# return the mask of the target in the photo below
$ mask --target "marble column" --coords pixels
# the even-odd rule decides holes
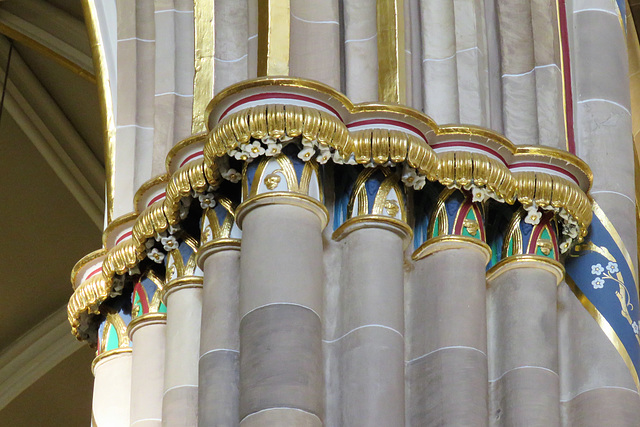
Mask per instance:
[[[324,389],[321,336],[322,290],[322,255],[323,247],[321,233],[327,222],[328,212],[317,200],[301,194],[274,192],[251,197],[237,208],[237,221],[242,230],[242,256],[240,262],[240,398],[239,410],[241,426],[275,426],[288,425],[321,426],[324,415],[323,393]]]
[[[445,235],[428,240],[414,254],[414,267],[409,286],[409,301],[407,317],[407,336],[409,340],[407,359],[407,377],[409,389],[408,424],[412,426],[460,425],[487,426],[487,367],[486,292],[485,269],[491,255],[490,247],[479,239],[454,235]]]
[[[489,371],[491,404],[490,417],[492,425],[501,426],[523,425],[532,426],[560,426],[557,318],[557,287],[564,275],[564,267],[553,259],[537,255],[515,255],[503,259],[487,273],[488,294],[487,303],[488,315]]]
[[[166,314],[162,313],[150,313],[133,319],[129,324],[128,333],[133,345],[131,383],[131,427],[158,427],[162,425],[162,406],[164,378],[165,344]]]
[[[198,253],[198,264],[204,271],[198,383],[198,418],[200,425],[208,426],[221,425],[236,426],[239,422],[239,352],[240,348],[239,329],[239,289],[240,241],[235,239],[219,239],[200,247]]]
[[[404,221],[379,215],[355,216],[344,223],[334,234],[334,239],[340,240],[342,245],[341,303],[337,325],[332,335],[325,342],[329,353],[334,359],[339,371],[334,380],[338,382],[337,393],[336,423],[345,427],[362,426],[405,426],[404,377],[404,262],[403,247],[412,232]]]
[[[166,339],[163,404],[162,402],[163,426],[190,427],[197,425],[198,403],[198,362],[200,339],[200,329],[202,298],[202,278],[196,277],[182,277],[168,283],[163,290],[167,308]]]
[[[119,348],[97,355],[92,364],[92,371],[95,377],[94,382],[92,406],[92,413],[93,425],[103,427],[128,427],[130,423],[131,374],[132,354],[131,348]]]

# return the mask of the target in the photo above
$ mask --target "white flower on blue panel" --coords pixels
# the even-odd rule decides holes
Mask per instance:
[[[604,287],[604,283],[605,283],[603,279],[599,277],[596,277],[591,283],[594,289],[599,289]]]
[[[202,209],[210,208],[214,208],[216,205],[216,201],[213,194],[209,193],[204,193],[206,194],[200,194],[198,197]]]
[[[173,236],[169,235],[171,236],[161,238],[161,244],[162,244],[165,251],[170,251],[176,249],[178,249],[179,245],[177,239]]]
[[[596,264],[591,266],[591,274],[600,275],[604,272],[604,269],[600,263]]]
[[[615,262],[609,262],[606,267],[607,271],[611,274],[613,274],[619,272],[618,264]]]
[[[634,331],[634,332],[637,336],[639,332],[639,327],[636,321],[633,321],[632,323],[632,327]]]

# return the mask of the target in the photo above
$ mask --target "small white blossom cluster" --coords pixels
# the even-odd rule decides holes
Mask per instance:
[[[421,190],[425,186],[426,182],[426,177],[418,172],[417,169],[410,167],[408,164],[404,163],[403,168],[401,180],[408,187],[412,188],[415,190]]]
[[[619,265],[615,262],[608,262],[606,269],[607,273],[602,277],[600,277],[605,271],[605,270],[600,263],[594,264],[591,267],[591,274],[596,276],[591,283],[594,289],[602,289],[605,283],[605,279],[614,279],[612,275],[619,272]],[[636,329],[637,325],[634,328],[635,333],[638,333]]]
[[[156,243],[160,243],[166,253],[179,248],[179,243],[177,239],[174,235],[181,229],[179,225],[174,226],[170,225],[166,232],[165,231],[156,235],[153,239],[149,239],[145,242],[147,258],[159,264],[163,262],[166,254],[155,247]]]
[[[556,208],[550,205],[547,205],[542,207],[537,205],[535,201],[529,206],[525,207],[527,214],[524,221],[529,224],[534,225],[539,224],[542,214],[542,210],[552,211],[560,216],[561,234],[564,238],[559,246],[561,253],[566,253],[571,247],[573,243],[579,236],[579,227],[577,221],[563,208]]]
[[[240,144],[239,147],[232,149],[227,152],[228,156],[240,161],[251,162],[256,158],[263,155],[270,156],[270,157],[278,155],[281,151],[286,142],[290,141],[292,138],[285,135],[278,139],[268,136],[265,137],[260,140],[255,140]]]

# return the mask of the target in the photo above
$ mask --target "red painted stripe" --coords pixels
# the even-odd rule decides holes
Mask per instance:
[[[365,120],[354,122],[347,124],[347,128],[352,128],[358,126],[372,125],[379,124],[383,124],[397,126],[411,131],[415,133],[420,136],[427,142],[425,135],[417,128],[413,126],[403,122],[397,121],[390,119],[368,119],[370,120]]]
[[[557,166],[545,163],[529,162],[523,162],[521,163],[517,163],[509,166],[509,170],[517,169],[523,167],[533,167],[552,170],[567,176],[571,178],[579,186],[579,180],[572,174],[564,169]]]
[[[129,231],[125,233],[116,240],[116,245],[118,244],[122,241],[128,237],[132,236],[132,231]]]
[[[472,205],[468,198],[467,199],[462,206],[459,211],[457,215],[458,220],[455,225],[454,230],[455,235],[462,235],[462,229],[464,221],[469,211],[472,207]]]
[[[494,150],[490,148],[477,143],[465,141],[454,141],[452,142],[445,142],[432,144],[431,147],[434,149],[448,147],[466,147],[475,148],[486,152],[491,154],[501,160],[503,164],[508,165],[504,157]]]
[[[89,274],[87,276],[85,280],[87,280],[93,276],[101,272],[102,272],[102,267],[100,267],[98,268]]]
[[[558,0],[559,17],[561,46],[563,62],[565,98],[566,124],[567,138],[567,148],[570,153],[575,154],[575,141],[573,115],[573,108],[570,59],[568,30],[567,26],[566,7],[565,0]]]
[[[189,156],[181,163],[179,167],[181,167],[191,160],[199,156],[203,155],[203,151],[199,151],[195,153],[194,153]]]
[[[283,93],[266,93],[249,96],[234,103],[222,113],[219,120],[221,120],[232,110],[239,106],[253,101],[257,101],[267,99],[290,99],[308,102],[318,105],[330,111],[342,120],[341,116],[334,108],[327,104],[310,97],[295,94]]]
[[[147,206],[149,206],[154,203],[166,196],[166,192],[162,192],[157,196],[152,199],[148,204]]]

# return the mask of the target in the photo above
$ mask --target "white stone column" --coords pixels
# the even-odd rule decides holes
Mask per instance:
[[[163,426],[186,427],[195,426],[197,422],[198,386],[198,362],[200,339],[200,328],[202,304],[202,278],[196,277],[181,277],[168,283],[163,290],[163,298],[166,302],[167,309],[166,340],[163,404],[162,402]]]
[[[493,425],[502,426],[524,425],[531,426],[560,426],[560,400],[557,323],[557,287],[564,275],[564,268],[559,262],[537,255],[515,255],[502,260],[487,273],[488,293],[487,303],[488,313],[489,370],[491,405],[490,415]]]
[[[92,364],[92,371],[95,377],[94,381],[92,407],[92,416],[94,425],[102,427],[128,427],[130,423],[130,410],[132,362],[132,352],[130,348],[119,348],[97,355]]]
[[[361,426],[405,426],[404,371],[404,255],[403,247],[411,233],[409,227],[402,221],[387,216],[371,216],[355,217],[345,222],[334,234],[334,239],[341,240],[343,261],[340,280],[342,290],[337,326],[332,337],[327,337],[325,344],[330,357],[334,358],[340,373],[335,379],[338,383],[335,389],[338,408],[336,410],[339,424],[346,427]]]
[[[158,427],[162,425],[162,404],[164,385],[165,339],[166,319],[165,313],[149,313],[134,319],[129,324],[128,333],[133,345],[131,383],[131,427]]]
[[[240,263],[240,426],[276,426],[289,425],[322,426],[324,417],[322,341],[322,259],[323,247],[321,233],[326,224],[328,215],[325,207],[312,197],[291,193],[267,193],[250,198],[238,207],[236,215],[237,221],[242,230],[242,255]]]
[[[239,293],[240,241],[235,239],[218,239],[198,249],[198,264],[204,271],[202,303],[202,316],[200,342],[198,407],[198,421],[202,426],[225,425],[234,426],[239,424],[239,354],[240,347],[239,330]]]
[[[485,269],[492,253],[487,244],[478,239],[454,235],[447,235],[428,240],[413,255],[415,262],[408,289],[407,326],[408,351],[406,368],[409,393],[408,410],[408,425],[415,426],[457,425],[484,426],[488,424],[486,294]]]

